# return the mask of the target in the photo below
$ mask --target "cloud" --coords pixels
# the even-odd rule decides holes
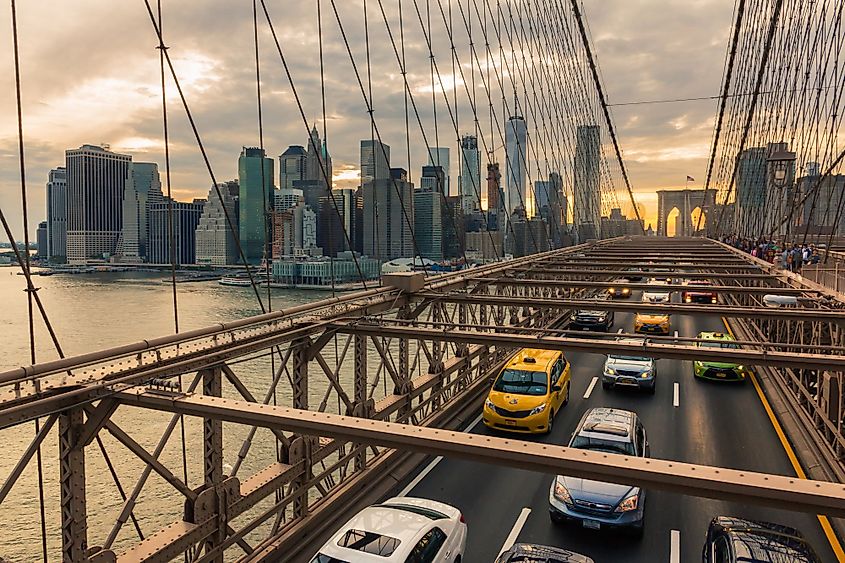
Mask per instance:
[[[494,50],[489,69],[478,15],[470,2],[451,2],[456,54],[454,78],[451,45],[436,1],[431,2],[432,49],[441,77],[432,79],[427,41],[428,21],[424,3],[405,2],[401,31],[396,0],[382,0],[394,39],[404,34],[407,77],[424,131],[411,107],[406,130],[404,81],[377,2],[369,2],[369,64],[362,2],[336,2],[361,81],[356,77],[330,1],[322,2],[326,128],[338,186],[354,186],[359,154],[359,140],[370,136],[369,118],[360,86],[371,100],[382,139],[392,146],[394,165],[409,168],[415,178],[425,160],[425,143],[453,146],[451,169],[458,174],[457,134],[476,131],[467,91],[475,80],[482,151],[491,148],[502,161],[501,136],[505,114],[495,72],[509,85],[510,73],[523,74],[530,67],[512,66],[511,52],[534,53],[537,64],[530,72],[551,72],[550,58],[540,65],[540,52],[510,41],[503,28],[505,62],[496,63],[498,50],[492,26],[487,27]],[[142,2],[118,3],[105,0],[81,0],[73,3],[31,0],[18,6],[31,226],[44,218],[44,185],[49,168],[63,164],[64,150],[86,143],[108,143],[142,161],[164,163],[157,41]],[[723,60],[732,16],[729,4],[712,0],[585,0],[584,9],[610,103],[712,95],[719,91]],[[251,3],[222,0],[164,2],[164,36],[217,180],[235,178],[240,147],[258,144],[258,134]],[[270,156],[279,155],[288,144],[305,144],[307,128],[316,122],[322,130],[323,110],[315,3],[267,2],[305,117],[304,121],[274,43],[260,13],[260,51],[265,145]],[[613,107],[613,114],[634,187],[650,214],[655,213],[653,190],[682,186],[686,174],[703,178],[716,102],[700,102]],[[206,196],[211,180],[171,80],[167,82],[173,193],[184,199]],[[21,232],[20,202],[12,58],[10,52],[0,62],[2,93],[0,97],[0,203],[17,234]],[[524,33],[535,36],[541,46],[556,39],[551,12]],[[543,153],[537,132],[533,160],[543,162],[546,157],[565,168],[572,155]],[[483,81],[496,86],[492,95],[497,121],[491,127]],[[548,119],[576,119],[547,101]],[[463,20],[471,23],[478,62],[472,54]],[[536,13],[547,3],[519,0]],[[0,30],[0,42],[11,44],[9,25]],[[10,21],[8,7],[0,8],[3,21]],[[405,142],[407,134],[412,146],[409,164]],[[445,88],[453,116],[447,109],[441,86]],[[507,86],[505,98],[510,105],[513,93]],[[565,10],[569,3],[551,2]]]

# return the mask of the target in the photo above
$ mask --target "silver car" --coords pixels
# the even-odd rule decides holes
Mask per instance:
[[[657,363],[653,358],[624,355],[609,354],[605,362],[602,377],[602,388],[609,389],[618,386],[643,389],[653,395],[655,391],[657,370]],[[619,338],[617,342],[640,345],[645,341],[641,339],[629,338]]]
[[[597,530],[605,528],[630,530],[638,536],[642,536],[644,519],[645,491],[637,487],[566,476],[558,476],[552,481],[549,494],[550,518],[555,523],[578,522],[583,528]],[[568,446],[574,448],[640,457],[649,457],[649,448],[645,431],[636,413],[626,410],[607,408],[593,408],[585,413],[572,436]]]

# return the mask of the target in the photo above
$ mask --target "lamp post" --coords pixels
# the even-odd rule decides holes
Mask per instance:
[[[776,198],[777,204],[766,198],[770,203],[762,213],[765,218],[764,231],[768,232],[769,227],[780,224],[781,220],[791,203],[792,187],[794,176],[794,166],[796,159],[796,153],[779,148],[771,153],[767,159],[770,190],[770,195]],[[775,234],[786,238],[790,233],[790,225],[781,225]]]

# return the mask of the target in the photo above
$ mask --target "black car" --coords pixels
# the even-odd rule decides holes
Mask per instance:
[[[614,322],[614,311],[588,310],[578,310],[573,312],[569,325],[569,330],[586,331],[609,332]]]
[[[762,563],[821,563],[820,559],[799,531],[793,528],[771,523],[724,516],[718,516],[710,522],[702,557],[703,563],[733,563],[751,561]]]
[[[570,551],[553,547],[531,544],[520,543],[515,545],[508,550],[501,554],[495,563],[523,563],[527,562],[534,563],[594,563],[593,559]]]

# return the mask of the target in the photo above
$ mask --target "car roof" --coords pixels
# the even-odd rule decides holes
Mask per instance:
[[[697,337],[698,339],[709,340],[735,340],[730,334],[719,332],[700,332]]]
[[[503,556],[501,561],[506,562],[526,560],[532,563],[536,562],[551,563],[594,563],[591,558],[564,549],[536,544],[518,543],[510,548]]]
[[[427,530],[434,525],[434,521],[430,518],[417,513],[390,506],[391,501],[396,503],[397,499],[392,499],[385,503],[368,507],[364,509],[351,519],[321,548],[320,552],[335,557],[365,563],[380,561],[404,560],[410,550]],[[337,544],[349,530],[358,530],[377,534],[399,540],[399,544],[390,558],[343,547]]]
[[[629,441],[636,414],[627,410],[603,407],[587,410],[575,433],[585,437],[602,438],[623,441]]]
[[[712,522],[726,532],[730,540],[738,561],[764,561],[774,563],[816,563],[820,561],[810,545],[806,541],[800,531],[788,526],[766,522],[727,516],[717,516]]]
[[[533,349],[522,349],[509,361],[506,367],[531,371],[536,371],[547,370],[551,364],[555,362],[561,355],[561,351]]]

